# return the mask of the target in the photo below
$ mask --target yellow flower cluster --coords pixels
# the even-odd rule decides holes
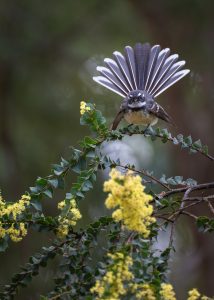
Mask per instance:
[[[149,226],[157,220],[151,216],[153,212],[153,206],[148,203],[152,200],[152,197],[144,192],[145,187],[142,185],[140,176],[134,176],[133,172],[129,171],[124,175],[115,169],[112,169],[110,173],[110,179],[104,183],[104,192],[110,192],[106,200],[105,204],[108,209],[117,208],[113,213],[112,216],[115,221],[123,221],[124,225],[130,230],[132,230],[141,233],[144,237],[148,237],[150,233]]]
[[[133,262],[131,257],[123,254],[122,252],[118,252],[114,254],[108,254],[108,255],[112,260],[113,261],[108,270],[101,280],[96,281],[95,285],[91,290],[92,293],[97,293],[98,297],[95,298],[98,300],[119,300],[121,296],[126,294],[127,290],[124,285],[124,283],[133,279],[133,274],[129,271],[129,267],[132,266]]]
[[[90,111],[92,109],[85,103],[87,102],[81,101],[80,104],[80,114],[83,115],[86,111]]]
[[[162,283],[161,286],[160,294],[162,297],[162,299],[167,300],[176,300],[175,293],[171,284]]]
[[[148,300],[156,300],[156,298],[152,289],[149,284],[134,283],[129,285],[131,287],[131,291],[134,295],[135,294],[136,299],[143,300],[141,299]]]
[[[143,300],[141,299],[148,300],[157,300],[152,289],[149,284],[135,283],[133,282],[134,276],[132,272],[131,273],[130,268],[133,264],[133,261],[131,257],[127,255],[125,255],[121,252],[117,252],[114,254],[108,254],[112,261],[108,268],[106,273],[101,279],[96,281],[95,286],[91,288],[91,292],[97,294],[96,300],[119,300],[123,296],[127,295],[127,293],[135,295],[136,299]]]
[[[72,199],[69,204],[69,208],[65,216],[60,215],[58,219],[58,220],[60,223],[59,227],[58,228],[57,234],[59,238],[64,238],[68,233],[70,225],[71,226],[75,226],[78,220],[81,219],[82,216],[77,206],[75,199]],[[66,206],[65,200],[62,201],[58,203],[58,209],[63,210]]]
[[[195,300],[199,299],[200,295],[200,294],[197,289],[193,288],[195,289],[193,289],[188,292],[188,296],[187,300]]]
[[[188,292],[188,296],[187,300],[196,300],[200,299],[203,300],[207,300],[212,299],[204,295],[202,296],[198,291],[196,288],[194,288]]]
[[[0,238],[4,238],[7,234],[11,239],[12,241],[17,242],[21,240],[27,234],[27,230],[24,223],[22,222],[18,223],[17,221],[17,217],[22,213],[23,213],[30,202],[30,196],[26,195],[22,195],[21,199],[17,202],[12,204],[7,205],[5,201],[3,199],[1,195],[0,196],[0,218],[4,216],[12,216],[12,224],[8,224],[6,225],[2,222],[0,222]]]
[[[27,228],[26,230],[25,225],[22,221],[21,223],[17,224],[17,228],[16,229],[13,223],[9,228],[5,230],[4,235],[8,234],[10,237],[12,241],[17,242],[21,241],[24,236],[26,236],[27,232]]]
[[[172,285],[168,283],[162,283],[158,296],[154,291],[151,285],[146,283],[138,283],[134,282],[134,275],[130,269],[133,265],[133,261],[131,257],[121,252],[117,252],[114,254],[108,253],[108,257],[111,258],[111,262],[105,274],[101,279],[96,281],[95,285],[90,289],[91,293],[97,294],[96,300],[120,300],[122,296],[129,295],[131,294],[135,296],[135,299],[142,300],[155,300],[159,299],[164,300],[176,300],[176,296]],[[201,300],[207,300],[212,299],[205,296],[202,296],[200,294],[197,289],[193,289],[188,293],[189,297],[188,296],[187,300],[199,300],[199,296]]]
[[[162,296],[161,299],[164,300],[176,300],[175,293],[171,284],[162,283],[161,286],[160,296]],[[212,299],[208,297],[200,294],[196,288],[194,288],[188,292],[188,296],[187,300],[210,300]]]
[[[19,201],[12,204],[7,205],[3,199],[1,195],[0,196],[0,217],[5,216],[3,215],[8,215],[9,217],[10,213],[12,215],[14,220],[16,220],[17,216],[19,215],[25,210],[26,206],[28,206],[30,202],[30,196],[26,195],[22,195],[21,199]]]

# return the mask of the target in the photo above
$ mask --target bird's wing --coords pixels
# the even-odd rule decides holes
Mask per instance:
[[[168,114],[158,103],[154,102],[153,103],[148,109],[147,109],[149,113],[151,113],[156,116],[156,117],[165,121],[169,123],[170,123],[174,124],[173,123],[172,119]]]

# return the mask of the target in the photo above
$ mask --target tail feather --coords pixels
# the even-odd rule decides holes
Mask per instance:
[[[168,48],[166,48],[160,51],[156,60],[156,63],[153,69],[153,71],[151,75],[151,79],[149,87],[148,86],[147,90],[150,94],[150,92],[155,83],[158,78],[158,75],[161,70],[163,65],[165,61],[169,55],[170,53],[170,49]]]
[[[139,43],[137,43],[134,48],[135,58],[136,68],[137,88],[140,89],[144,89],[146,81],[147,69],[148,67],[149,55],[151,47],[148,43],[143,44]]]
[[[97,70],[101,75],[105,77],[109,80],[117,87],[121,90],[125,92],[123,93],[127,93],[128,90],[126,86],[120,81],[115,76],[108,68],[104,67],[99,67],[98,65]]]
[[[112,59],[107,58],[105,59],[104,60],[104,61],[107,67],[112,71],[115,76],[121,83],[125,88],[127,90],[127,94],[130,90],[130,88],[128,84],[126,79],[125,79],[123,74],[120,68],[117,63],[117,62]]]
[[[120,52],[116,51],[113,53],[113,57],[114,56],[117,63],[125,79],[130,89],[131,90],[135,89],[134,85],[133,84],[129,69],[127,62],[125,58]]]
[[[187,69],[186,69],[175,73],[170,79],[155,92],[154,97],[156,97],[166,90],[167,89],[178,81],[185,76],[191,71]]]
[[[114,59],[106,58],[104,60],[106,67],[97,67],[98,72],[103,76],[92,77],[95,81],[123,97],[128,95],[127,94],[131,91],[136,89],[145,90],[155,98],[183,77],[189,73],[189,70],[181,70],[185,64],[185,61],[178,61],[178,54],[170,55],[170,49],[166,48],[162,50],[160,46],[156,45],[151,48],[150,44],[146,43],[145,44],[137,43],[134,47],[126,46],[124,50],[126,55],[124,55],[117,51],[113,52]]]
[[[102,85],[108,89],[118,94],[124,98],[126,95],[126,93],[117,87],[110,81],[103,76],[96,76],[92,78],[94,79],[93,80],[98,83]]]
[[[162,48],[158,45],[156,45],[152,47],[150,52],[148,64],[147,76],[145,77],[147,77],[145,85],[145,89],[147,90],[149,85],[150,85],[152,79],[152,75],[154,70],[154,66],[155,67],[158,55],[161,49]]]
[[[136,72],[136,68],[134,52],[132,47],[128,46],[126,46],[125,49],[125,55],[128,67],[129,67],[129,71],[132,79],[132,83],[134,87],[134,89],[137,89]]]
[[[158,74],[156,79],[153,84],[151,89],[150,90],[151,95],[152,93],[152,92],[155,88],[161,84],[161,83],[167,76],[173,68],[175,64],[178,59],[178,56],[179,55],[175,54],[168,57],[163,64],[163,65]]]
[[[160,89],[165,83],[167,83],[168,79],[169,81],[172,76],[173,76],[185,65],[185,61],[180,61],[172,65],[170,69],[168,69],[168,70],[162,78],[158,83],[156,87],[154,86],[155,87],[151,90],[150,91],[151,95],[156,95],[156,91]]]

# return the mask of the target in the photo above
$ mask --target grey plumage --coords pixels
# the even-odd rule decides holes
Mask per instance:
[[[154,98],[158,96],[167,89],[190,72],[188,69],[180,70],[185,66],[185,61],[178,61],[178,55],[176,54],[170,55],[170,49],[166,48],[162,50],[158,44],[152,47],[147,43],[143,44],[137,43],[134,48],[127,46],[124,48],[125,55],[124,55],[117,51],[113,52],[114,59],[106,58],[104,61],[107,67],[97,67],[97,71],[102,75],[93,77],[95,81],[123,97],[126,97],[130,91],[139,89],[140,90],[145,90]]]

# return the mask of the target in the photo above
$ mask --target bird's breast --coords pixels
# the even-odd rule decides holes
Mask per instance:
[[[124,118],[128,123],[132,124],[141,125],[149,125],[149,124],[153,125],[157,123],[158,119],[153,114],[149,114],[142,110],[132,111],[134,110],[129,110],[124,114]]]

